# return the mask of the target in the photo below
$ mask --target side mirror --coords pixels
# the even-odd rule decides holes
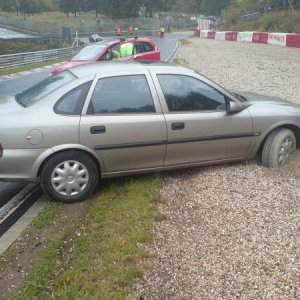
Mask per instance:
[[[234,101],[229,101],[228,103],[227,101],[227,105],[226,108],[227,112],[233,114],[233,113],[237,113],[241,111],[245,108],[247,107],[245,106],[240,103],[238,103]]]

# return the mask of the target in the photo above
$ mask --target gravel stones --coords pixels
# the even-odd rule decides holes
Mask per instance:
[[[133,299],[300,299],[300,151],[298,150],[289,165],[279,169],[270,169],[262,167],[258,161],[254,161],[176,171],[167,174],[165,185],[161,192],[169,204],[159,207],[166,219],[156,224],[154,229],[155,242],[147,247],[154,257],[145,263],[149,265],[144,276],[134,287],[131,295]],[[300,49],[286,48],[255,44],[228,42],[204,39],[192,39],[192,43],[179,50],[178,57],[187,60],[190,66],[229,89],[252,91],[279,97],[300,103]]]

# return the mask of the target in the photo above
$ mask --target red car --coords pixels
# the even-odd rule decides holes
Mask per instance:
[[[75,56],[69,61],[65,62],[58,66],[52,69],[50,73],[52,75],[56,74],[66,69],[77,65],[100,61],[105,61],[114,59],[114,53],[119,52],[120,47],[123,42],[120,39],[112,41],[100,42],[90,44],[85,47]],[[134,48],[133,55],[127,56],[119,59],[123,60],[126,59],[149,60],[160,60],[160,51],[152,40],[148,38],[127,38],[126,41],[134,44]]]

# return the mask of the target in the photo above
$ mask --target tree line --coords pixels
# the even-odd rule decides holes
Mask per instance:
[[[300,0],[109,0],[22,0],[0,0],[0,7],[2,11],[14,11],[23,14],[32,14],[47,11],[61,11],[68,17],[70,13],[75,15],[81,11],[95,11],[95,15],[102,14],[112,18],[131,18],[141,16],[151,17],[156,11],[173,11],[217,16],[221,14],[222,10],[234,10],[246,14],[257,10],[283,7],[292,9],[300,6]]]
[[[219,15],[221,9],[226,7],[230,0],[148,0],[67,0],[0,0],[0,7],[2,11],[9,11],[24,14],[32,14],[47,11],[60,11],[65,13],[68,18],[70,13],[75,15],[81,11],[95,11],[96,15],[102,14],[112,18],[130,18],[140,16],[152,17],[156,11],[173,11],[191,13],[200,13],[212,15]]]

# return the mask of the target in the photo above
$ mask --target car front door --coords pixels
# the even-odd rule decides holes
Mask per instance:
[[[120,74],[117,76],[110,76],[95,79],[88,97],[81,120],[80,129],[80,142],[97,152],[104,165],[103,173],[115,173],[129,170],[131,171],[143,169],[149,169],[163,166],[166,147],[166,123],[154,87],[149,74],[145,73],[144,74],[132,75]]]
[[[205,162],[215,162],[224,160],[241,159],[246,156],[250,146],[253,137],[251,116],[246,109],[235,114],[229,114],[226,110],[226,105],[227,97],[222,92],[197,78],[187,75],[177,74],[157,74],[157,81],[161,87],[160,95],[163,99],[168,137],[165,165],[195,164]]]

